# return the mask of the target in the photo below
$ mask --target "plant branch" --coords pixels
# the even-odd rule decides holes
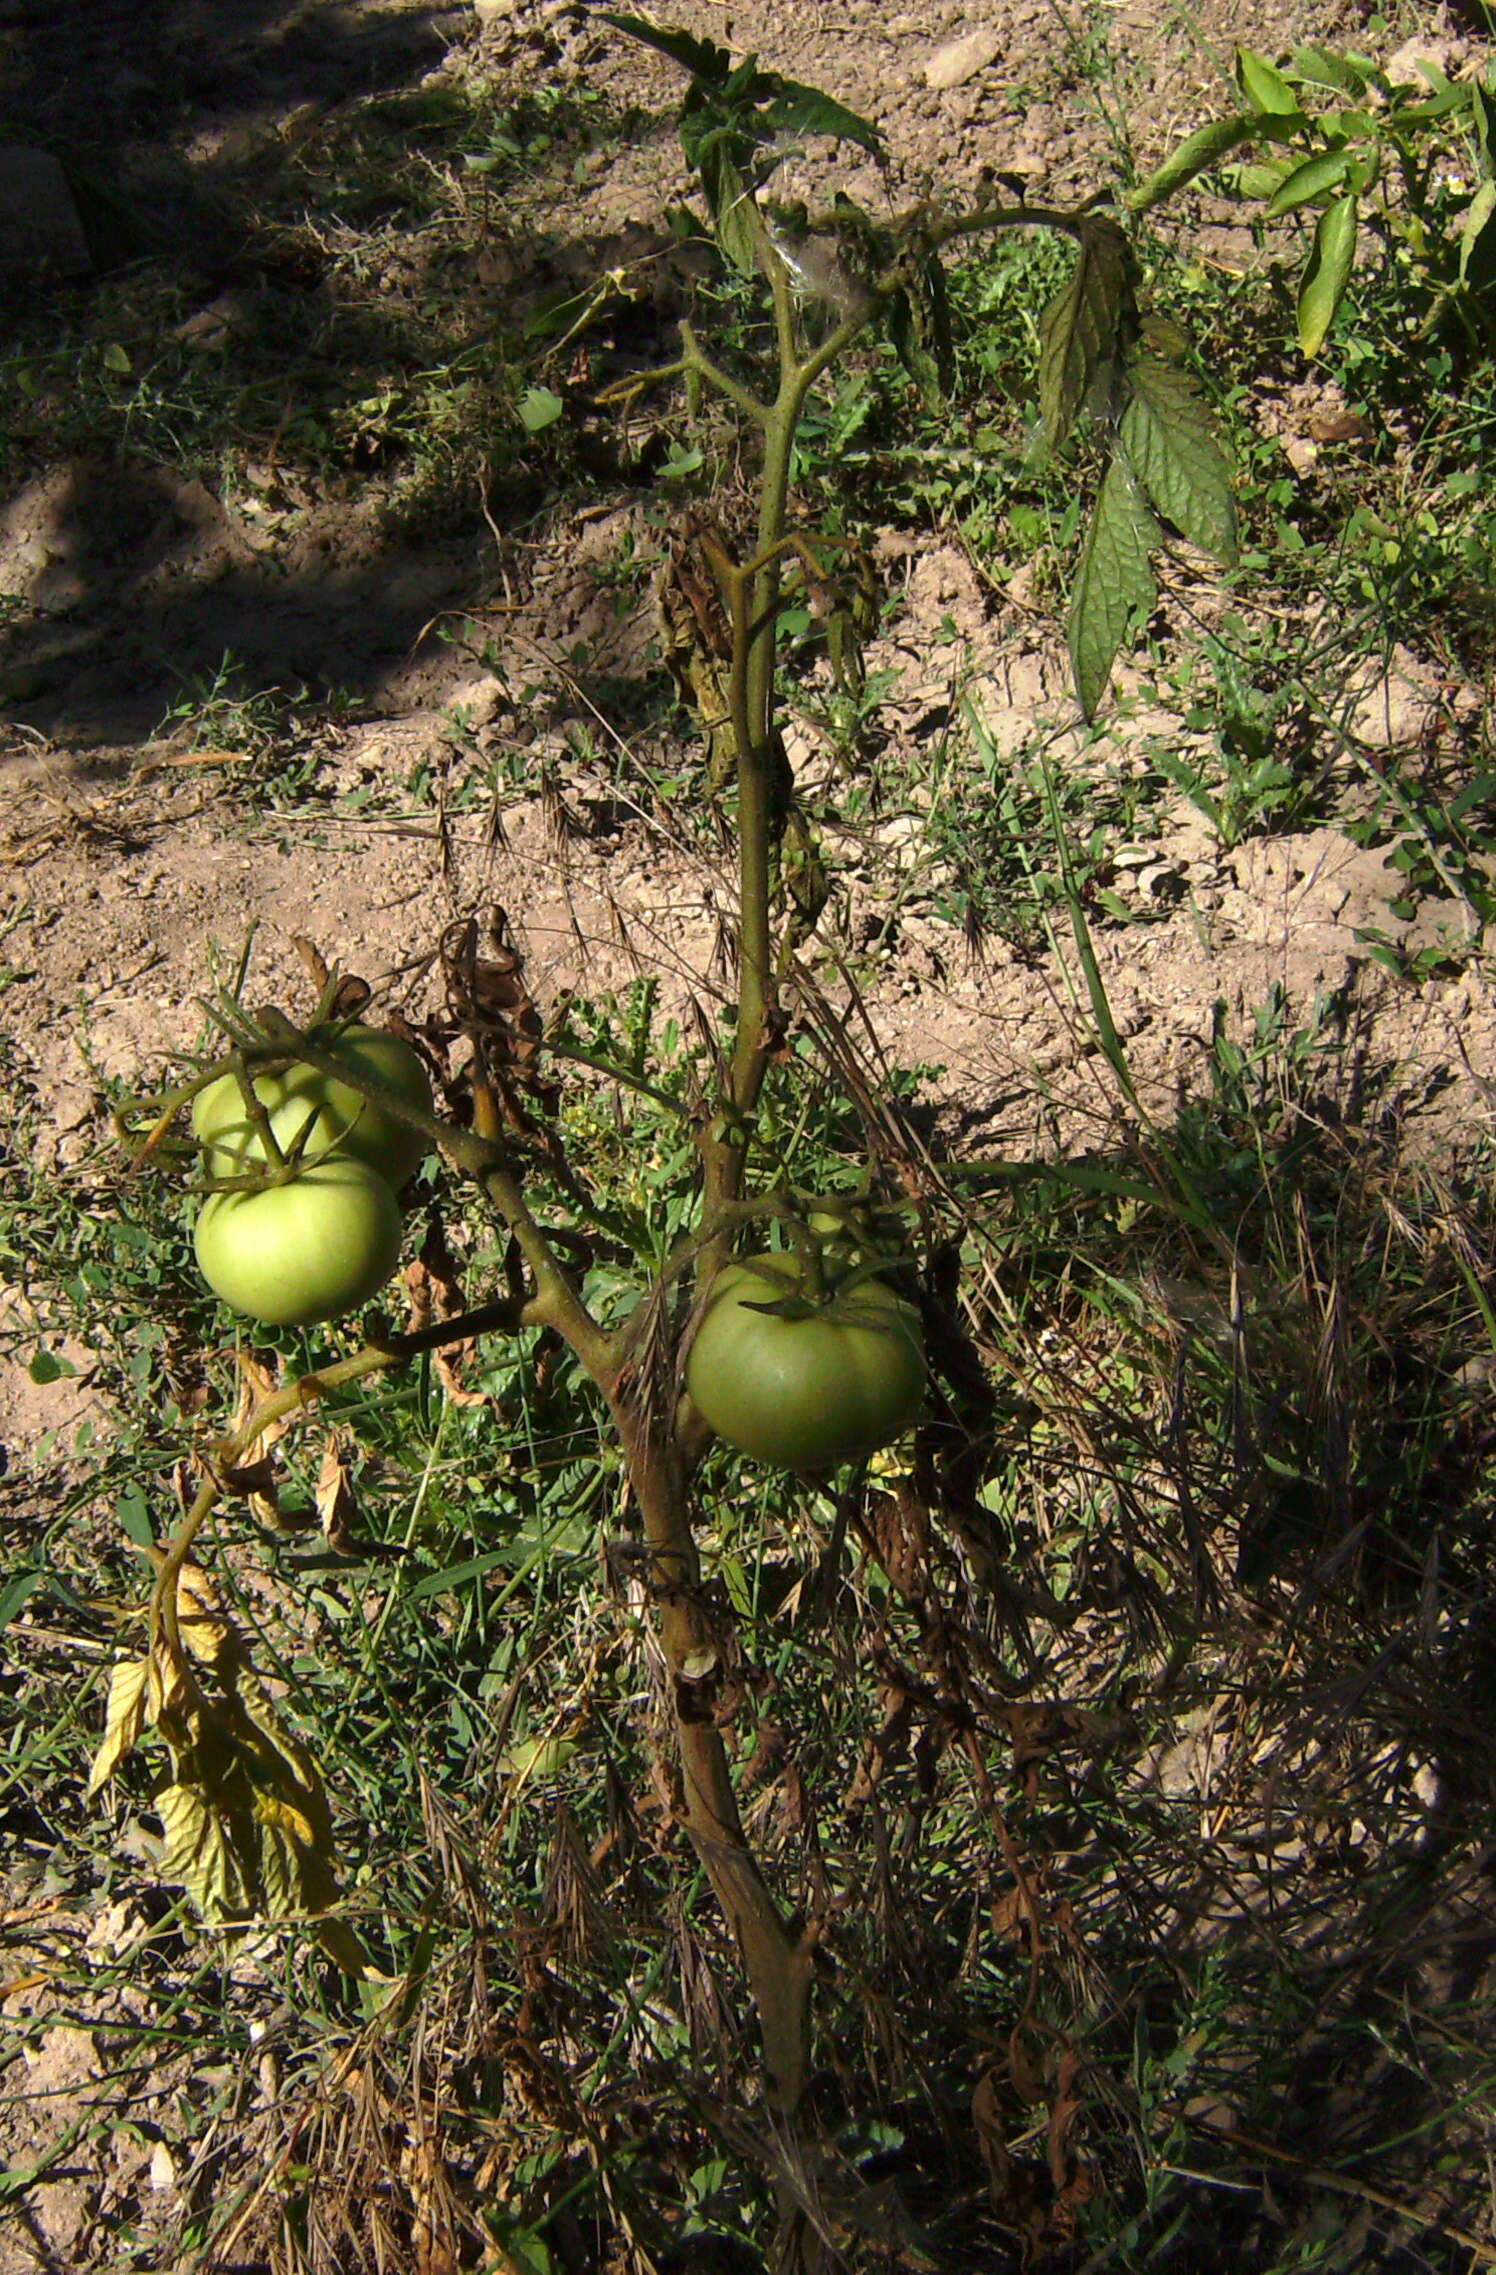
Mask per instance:
[[[151,1633],[163,1635],[174,1669],[187,1675],[180,1637],[177,1583],[200,1529],[223,1494],[221,1471],[234,1467],[274,1423],[311,1409],[326,1394],[376,1373],[394,1370],[422,1352],[489,1333],[516,1333],[526,1326],[551,1324],[547,1307],[540,1297],[501,1299],[417,1330],[369,1341],[359,1352],[299,1377],[262,1398],[240,1426],[214,1444],[211,1471],[164,1551],[160,1551],[148,1611]]]
[[[746,1838],[722,1738],[712,1711],[723,1681],[721,1646],[702,1590],[699,1559],[688,1512],[685,1464],[672,1429],[652,1430],[644,1406],[618,1397],[612,1404],[651,1554],[651,1584],[659,1613],[661,1638],[671,1677],[686,1830],[737,1943],[759,2016],[768,2102],[781,2118],[791,2118],[802,2094],[807,2066],[809,1997],[813,1965],[812,1947],[784,1920]]]

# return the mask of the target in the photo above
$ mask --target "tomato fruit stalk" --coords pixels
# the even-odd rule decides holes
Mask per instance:
[[[359,1091],[303,1061],[294,1061],[283,1068],[255,1075],[252,1086],[283,1155],[298,1149],[305,1163],[336,1154],[361,1161],[398,1190],[429,1149],[423,1135],[363,1097]],[[265,1148],[251,1118],[238,1078],[231,1072],[206,1085],[192,1102],[193,1131],[205,1148],[208,1173],[219,1178],[240,1174],[265,1162]],[[406,1103],[429,1115],[434,1110],[430,1083],[421,1060],[404,1040],[381,1030],[356,1024],[326,1031],[325,1047],[352,1070],[388,1088]]]

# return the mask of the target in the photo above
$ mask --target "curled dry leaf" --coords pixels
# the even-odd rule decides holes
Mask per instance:
[[[461,1314],[467,1304],[441,1224],[434,1219],[428,1228],[421,1255],[408,1266],[404,1275],[408,1300],[408,1332],[415,1332]],[[462,1370],[471,1360],[479,1347],[473,1338],[437,1347],[431,1354],[433,1367],[446,1395],[455,1406],[484,1405],[493,1403],[491,1393],[470,1388],[462,1379]]]
[[[218,1472],[226,1490],[244,1495],[257,1522],[274,1531],[288,1529],[280,1507],[273,1451],[290,1426],[290,1417],[281,1416],[268,1423],[252,1442],[245,1445],[238,1461]],[[238,1352],[239,1390],[231,1434],[237,1437],[247,1426],[253,1414],[279,1387],[278,1370],[243,1348]]]
[[[340,1432],[330,1431],[327,1436],[314,1495],[316,1509],[327,1544],[338,1554],[357,1554],[365,1545],[356,1538],[358,1508],[344,1454],[344,1441]]]

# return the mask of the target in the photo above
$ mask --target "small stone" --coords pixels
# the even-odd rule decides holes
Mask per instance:
[[[1351,691],[1357,698],[1347,723],[1349,732],[1362,743],[1382,750],[1416,743],[1438,701],[1437,684],[1429,667],[1399,643],[1384,666],[1372,663],[1361,675]]]
[[[1390,84],[1413,87],[1421,92],[1432,84],[1422,68],[1425,64],[1441,75],[1449,76],[1456,70],[1464,44],[1452,38],[1419,33],[1408,39],[1389,56],[1382,67]]]
[[[995,30],[986,27],[941,46],[926,61],[923,73],[926,86],[934,91],[945,91],[962,85],[993,62],[1001,50],[1001,38]]]

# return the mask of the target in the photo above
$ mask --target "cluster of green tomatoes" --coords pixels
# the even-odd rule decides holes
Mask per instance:
[[[428,1148],[427,1138],[344,1082],[303,1060],[254,1075],[252,1087],[259,1111],[251,1107],[241,1077],[230,1071],[204,1086],[193,1099],[192,1122],[210,1180],[241,1180],[237,1187],[210,1192],[195,1223],[194,1244],[199,1266],[213,1291],[231,1308],[270,1325],[305,1325],[340,1317],[366,1304],[391,1277],[399,1261],[403,1225],[397,1196]],[[430,1081],[418,1055],[396,1035],[353,1023],[323,1030],[316,1040],[351,1070],[428,1116],[434,1111]]]
[[[403,1235],[398,1195],[429,1147],[420,1130],[332,1072],[290,1055],[251,1077],[230,1070],[207,1082],[192,1100],[192,1123],[210,1186],[193,1233],[198,1264],[213,1291],[234,1310],[274,1326],[305,1326],[340,1317],[367,1304],[397,1270]],[[799,1247],[731,1261],[713,1280],[687,1355],[686,1386],[699,1413],[719,1438],[759,1461],[798,1470],[816,1470],[867,1454],[901,1434],[922,1406],[926,1368],[918,1311],[878,1270],[881,1260],[844,1208],[808,1216]],[[314,1028],[305,1039],[357,1077],[429,1119],[434,1111],[430,1080],[418,1054],[397,1036],[356,1023]]]

